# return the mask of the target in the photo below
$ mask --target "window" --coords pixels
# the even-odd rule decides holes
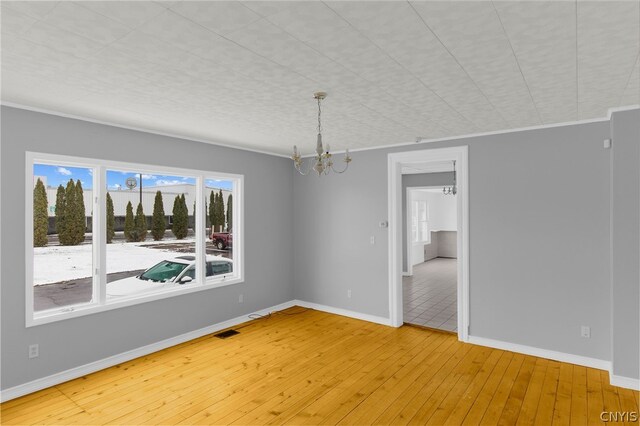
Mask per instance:
[[[26,206],[28,226],[26,234],[29,250],[26,261],[27,326],[45,323],[190,292],[238,283],[243,281],[242,255],[242,176],[162,167],[101,161],[44,154],[27,153],[27,196]]]
[[[97,280],[93,272],[96,255],[96,246],[92,237],[93,213],[94,208],[92,193],[95,169],[90,167],[79,167],[66,163],[37,161],[32,164],[32,173],[28,181],[31,185],[32,194],[27,194],[33,203],[32,237],[29,242],[33,250],[32,273],[32,291],[34,296],[31,307],[35,313],[55,309],[69,310],[74,305],[91,303],[96,293]]]
[[[106,172],[105,190],[108,195],[107,216],[106,273],[106,295],[107,301],[123,298],[133,297],[198,283],[197,268],[188,268],[196,263],[196,241],[194,216],[197,178],[192,175],[167,173],[159,169],[145,172],[138,170],[120,170],[108,168]],[[169,221],[170,215],[179,219]]]
[[[412,210],[412,241],[415,243],[430,243],[430,234],[428,226],[428,206],[426,200],[417,200],[413,201]]]

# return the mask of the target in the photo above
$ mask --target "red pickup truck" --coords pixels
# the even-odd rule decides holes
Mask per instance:
[[[222,250],[226,249],[228,247],[232,247],[232,243],[233,239],[232,237],[232,233],[228,232],[212,232],[210,236],[211,241],[212,241],[217,249]]]

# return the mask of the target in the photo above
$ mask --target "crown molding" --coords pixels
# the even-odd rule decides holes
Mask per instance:
[[[171,133],[145,128],[125,125],[78,115],[65,113],[57,111],[10,102],[1,101],[0,105],[18,109],[51,115],[103,125],[129,130],[162,136],[192,141],[227,148],[285,158],[289,158],[289,156],[279,153],[234,145],[224,143],[213,140],[209,140]]]
[[[608,108],[606,117],[603,117],[572,121],[546,124],[517,128],[492,131],[475,133],[439,138],[422,138],[409,142],[405,142],[394,144],[389,144],[372,147],[349,149],[350,153],[367,151],[379,149],[385,149],[422,144],[427,143],[444,142],[454,140],[459,140],[477,137],[498,135],[503,134],[545,129],[578,125],[610,121],[612,114],[616,112],[626,111],[640,109],[640,104],[625,106]],[[332,152],[332,154],[340,154],[345,152],[344,150]],[[304,158],[313,156],[313,154],[303,156]]]
[[[475,133],[439,138],[420,138],[415,141],[369,147],[350,149],[350,152],[360,152],[373,150],[394,148],[419,144],[441,142],[478,137],[552,128],[610,121],[612,114],[617,112],[640,109],[640,104],[608,108],[606,117],[547,124],[517,128]],[[124,125],[102,120],[40,108],[12,102],[0,101],[0,105],[67,118],[73,119],[135,131],[143,132],[168,137],[193,141],[228,148],[284,158],[291,158],[287,155],[267,150],[261,150],[223,143],[218,141],[196,138],[145,128]],[[345,150],[331,152],[333,154],[343,154]],[[302,158],[314,157],[314,154],[302,155]]]

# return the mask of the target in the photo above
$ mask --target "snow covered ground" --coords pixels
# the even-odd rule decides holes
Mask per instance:
[[[93,264],[91,243],[75,246],[55,246],[34,248],[34,286],[48,284],[88,277],[92,276],[92,270]],[[172,239],[157,241],[150,240],[136,243],[116,242],[107,245],[107,273],[119,272],[146,269],[163,260],[186,254],[174,250],[142,247],[146,245],[173,244],[179,243],[184,244],[190,243],[195,245],[195,238],[187,238],[179,241]]]

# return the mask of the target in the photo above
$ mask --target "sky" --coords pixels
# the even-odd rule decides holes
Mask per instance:
[[[34,164],[33,176],[42,176],[46,177],[46,185],[52,187],[58,187],[61,183],[64,187],[71,178],[75,181],[79,179],[81,180],[83,189],[92,189],[92,169],[63,166],[57,166],[38,164]]]
[[[61,184],[65,187],[69,179],[80,180],[84,189],[92,189],[92,169],[74,167],[38,164],[34,164],[34,176],[42,176],[46,177],[48,186],[52,187],[56,187]],[[177,184],[188,184],[195,185],[195,178],[171,175],[155,174],[146,174],[142,173],[142,182],[143,188],[163,186]],[[136,188],[139,188],[139,172],[107,170],[107,185],[109,190],[128,189],[126,185],[126,180],[131,177],[136,179]],[[233,186],[233,182],[228,180],[211,178],[205,180],[205,186],[210,187],[231,190]]]
[[[173,175],[147,174],[143,172],[142,177],[142,184],[143,188],[162,186],[181,184],[186,184],[195,185],[195,178],[177,176]],[[109,190],[127,190],[129,189],[126,184],[127,178],[134,178],[136,183],[135,189],[139,188],[140,173],[136,172],[107,170],[107,184]]]

